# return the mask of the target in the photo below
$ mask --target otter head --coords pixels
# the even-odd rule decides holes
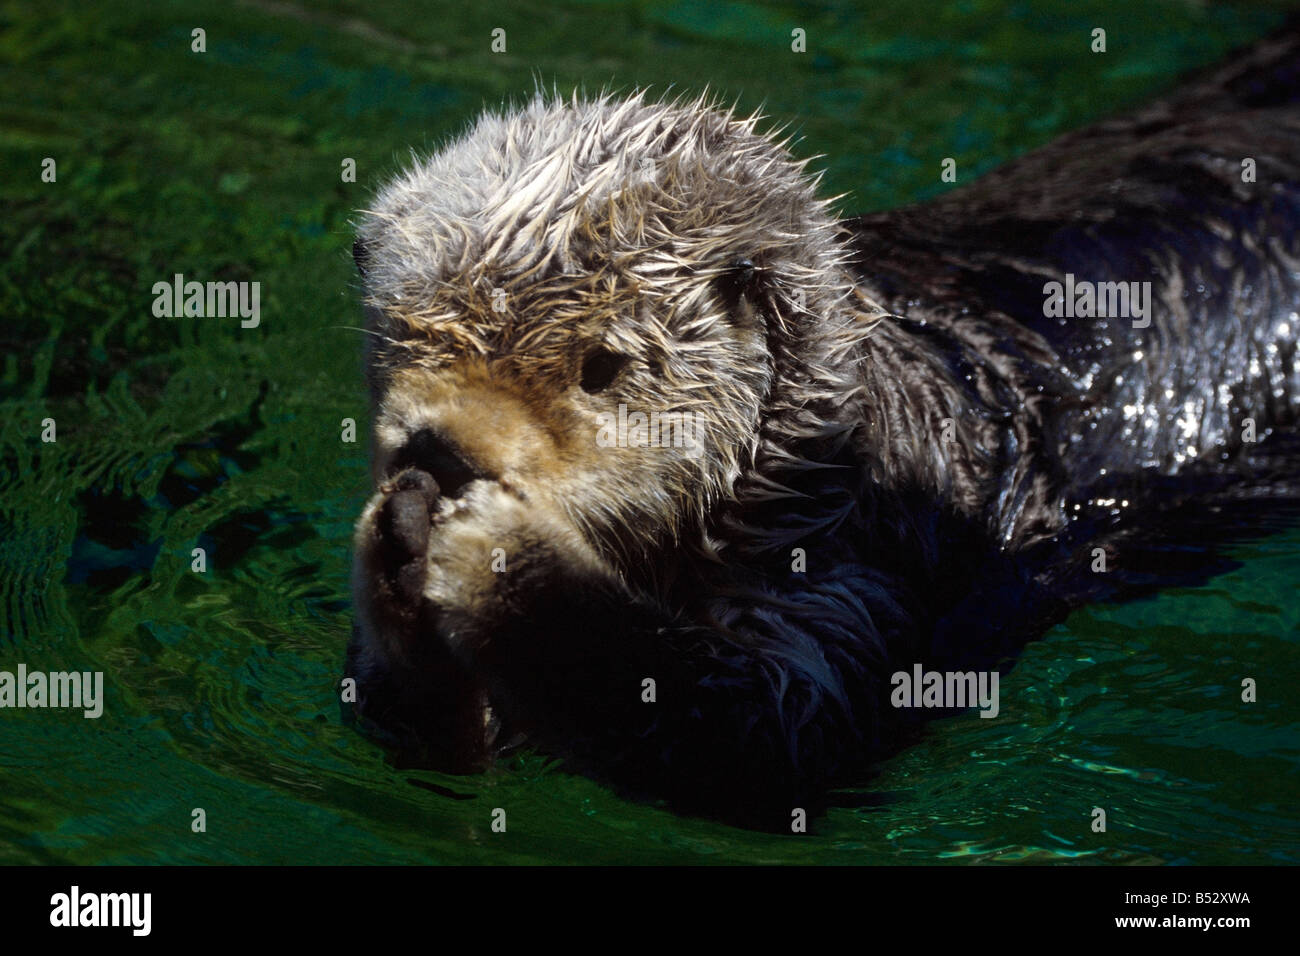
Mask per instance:
[[[491,689],[477,679],[475,658],[487,637],[433,624],[425,610],[454,608],[462,621],[501,613],[500,584],[545,555],[649,590],[680,549],[707,540],[711,515],[734,494],[738,479],[756,464],[769,416],[797,416],[813,373],[834,363],[837,308],[852,291],[834,221],[814,194],[816,182],[776,141],[755,131],[755,121],[696,104],[647,104],[640,98],[564,102],[537,97],[520,111],[482,117],[470,133],[391,181],[362,219],[354,251],[366,291],[369,339],[368,374],[374,403],[373,470],[377,490],[357,525],[356,596],[363,651],[374,662],[441,674],[457,728],[473,728],[457,746],[474,755],[492,747]]]

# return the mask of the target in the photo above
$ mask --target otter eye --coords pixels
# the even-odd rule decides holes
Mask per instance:
[[[728,306],[734,308],[744,296],[752,291],[756,283],[758,271],[754,262],[747,257],[738,257],[730,262],[717,279],[718,289]]]
[[[595,350],[586,357],[582,365],[580,386],[585,393],[594,394],[602,391],[610,385],[627,362],[627,357],[602,347]]]

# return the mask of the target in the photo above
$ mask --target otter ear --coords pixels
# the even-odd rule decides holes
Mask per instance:
[[[352,255],[358,271],[362,278],[365,278],[369,261],[369,251],[359,237],[354,242],[352,249]]]

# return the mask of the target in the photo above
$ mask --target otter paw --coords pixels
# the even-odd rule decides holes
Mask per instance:
[[[573,561],[591,562],[590,549],[576,532],[549,513],[549,509],[496,482],[482,481],[471,484],[459,498],[444,504],[435,517],[428,547],[423,597],[442,612],[447,622],[481,631],[525,612],[529,596],[544,588],[558,562]],[[454,640],[460,635],[445,635]]]
[[[380,542],[379,557],[387,580],[395,597],[412,608],[419,603],[425,582],[427,554],[433,512],[439,500],[438,484],[428,473],[415,469],[409,469],[396,476],[376,518]]]

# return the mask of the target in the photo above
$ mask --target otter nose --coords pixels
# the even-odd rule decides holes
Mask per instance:
[[[456,445],[441,434],[429,428],[422,428],[411,435],[394,458],[390,467],[390,475],[414,468],[431,475],[443,496],[455,498],[469,482],[488,476],[485,471],[468,460]]]

